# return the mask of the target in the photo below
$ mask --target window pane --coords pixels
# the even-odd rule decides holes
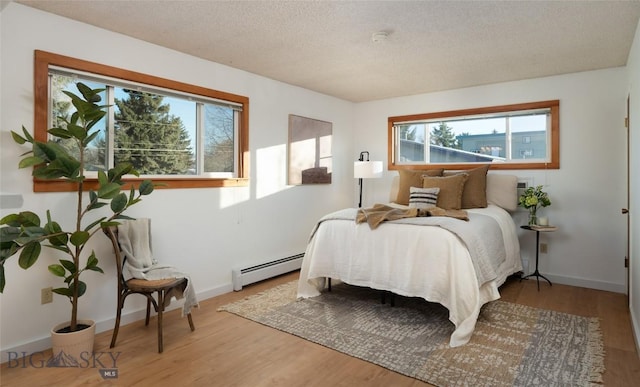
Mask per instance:
[[[542,159],[546,160],[548,158],[547,149],[547,114],[537,114],[530,116],[511,117],[510,121],[511,139],[511,157],[514,159]]]
[[[397,151],[398,155],[397,159],[399,163],[405,164],[424,163],[425,161],[425,124],[403,124],[395,126],[398,133],[399,146]]]
[[[61,127],[66,128],[65,120],[71,120],[71,115],[75,110],[71,102],[71,98],[62,92],[66,91],[81,95],[76,86],[76,82],[82,82],[92,89],[105,88],[105,85],[87,80],[67,76],[58,74],[52,74],[51,79],[51,114],[50,123],[51,127]],[[87,147],[85,157],[85,170],[90,171],[107,170],[107,159],[105,151],[106,143],[106,132],[107,118],[106,116],[90,129],[90,134],[96,131],[100,132]],[[50,139],[69,150],[72,155],[79,159],[79,153],[77,143],[72,139],[63,139],[56,137],[50,136]],[[100,94],[101,100],[99,104],[106,105],[106,92],[104,91]]]
[[[114,154],[115,163],[129,161],[142,175],[188,175],[196,173],[195,168],[194,150],[196,145],[196,103],[189,101],[162,95],[115,87]]]
[[[235,114],[234,110],[228,107],[209,104],[204,104],[204,173],[219,173],[223,172],[230,173],[234,173],[235,125],[234,120]]]
[[[507,156],[506,151],[506,133],[507,119],[503,117],[496,118],[485,118],[451,121],[446,121],[431,130],[436,133],[438,138],[444,138],[446,141],[452,137],[455,139],[448,148],[443,151],[446,157],[439,159],[432,159],[432,162],[451,162],[455,163],[464,162],[485,162],[505,161]]]

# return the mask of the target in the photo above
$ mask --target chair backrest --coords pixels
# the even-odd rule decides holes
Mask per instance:
[[[126,255],[124,258],[118,240],[118,231],[117,227],[103,227],[103,231],[110,240],[112,244],[114,252],[114,256],[116,261],[117,275],[119,279],[118,286],[118,290],[120,291],[122,287],[126,286],[126,279],[124,278],[123,267],[126,260]]]

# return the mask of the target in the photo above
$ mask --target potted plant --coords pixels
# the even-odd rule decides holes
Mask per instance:
[[[63,125],[49,129],[50,139],[45,142],[35,140],[23,126],[21,135],[12,131],[12,138],[19,144],[31,143],[31,150],[22,155],[19,168],[34,167],[32,175],[38,179],[61,179],[76,185],[75,201],[69,204],[69,211],[75,210],[75,224],[66,229],[54,219],[50,210],[46,210],[46,218],[42,219],[32,211],[23,211],[5,216],[0,221],[0,293],[4,291],[6,280],[4,266],[9,258],[17,255],[19,267],[26,269],[32,267],[39,258],[44,247],[62,252],[65,257],[47,267],[49,272],[65,281],[63,287],[52,289],[54,293],[67,297],[71,304],[70,322],[58,325],[60,332],[78,332],[88,327],[95,331],[95,323],[83,324],[78,319],[78,299],[86,292],[87,286],[79,277],[86,271],[103,272],[94,251],[86,255],[84,250],[91,238],[103,227],[118,225],[117,219],[129,219],[123,214],[127,209],[141,201],[141,197],[152,192],[155,184],[146,179],[139,184],[137,193],[132,184],[128,194],[122,191],[124,174],[140,176],[130,163],[120,163],[106,171],[98,170],[97,190],[89,190],[86,203],[85,182],[85,158],[88,146],[99,134],[99,130],[91,129],[106,115],[105,106],[98,105],[101,99],[99,94],[105,89],[92,89],[82,83],[76,83],[80,95],[65,91],[70,98],[75,111],[69,118],[59,117]],[[58,355],[54,336],[52,331],[52,343],[54,347],[54,356]],[[98,210],[109,205],[110,213]],[[88,215],[97,214],[94,219],[87,220]],[[92,351],[93,338],[91,334],[91,347],[87,350]]]
[[[528,224],[529,226],[537,224],[537,211],[538,207],[545,207],[551,205],[551,202],[547,193],[542,190],[543,186],[539,185],[535,187],[530,187],[526,188],[519,198],[518,204],[523,207],[529,211],[529,217]]]

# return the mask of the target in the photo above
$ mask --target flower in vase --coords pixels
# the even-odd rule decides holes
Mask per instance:
[[[536,208],[540,206],[545,207],[550,206],[551,202],[547,193],[542,190],[543,185],[539,185],[535,187],[528,187],[519,198],[519,205],[527,209],[534,207]]]
[[[518,205],[523,207],[529,210],[530,216],[529,221],[529,225],[536,224],[536,214],[538,207],[546,207],[552,204],[547,193],[542,190],[543,185],[539,185],[535,187],[528,187],[519,198]]]

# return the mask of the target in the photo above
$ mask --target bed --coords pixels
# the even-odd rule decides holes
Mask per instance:
[[[298,288],[298,298],[307,298],[319,295],[325,288],[328,279],[390,292],[403,296],[420,297],[428,301],[440,303],[449,310],[449,319],[455,327],[448,344],[453,347],[464,345],[470,340],[482,305],[500,298],[498,287],[512,274],[522,270],[517,230],[510,213],[517,208],[517,177],[510,175],[487,174],[485,169],[481,178],[483,191],[486,196],[486,207],[465,208],[469,221],[446,217],[416,217],[383,222],[373,230],[367,223],[356,223],[358,209],[349,208],[328,214],[320,219],[313,230],[303,260]],[[404,204],[393,204],[398,209],[410,208]]]

